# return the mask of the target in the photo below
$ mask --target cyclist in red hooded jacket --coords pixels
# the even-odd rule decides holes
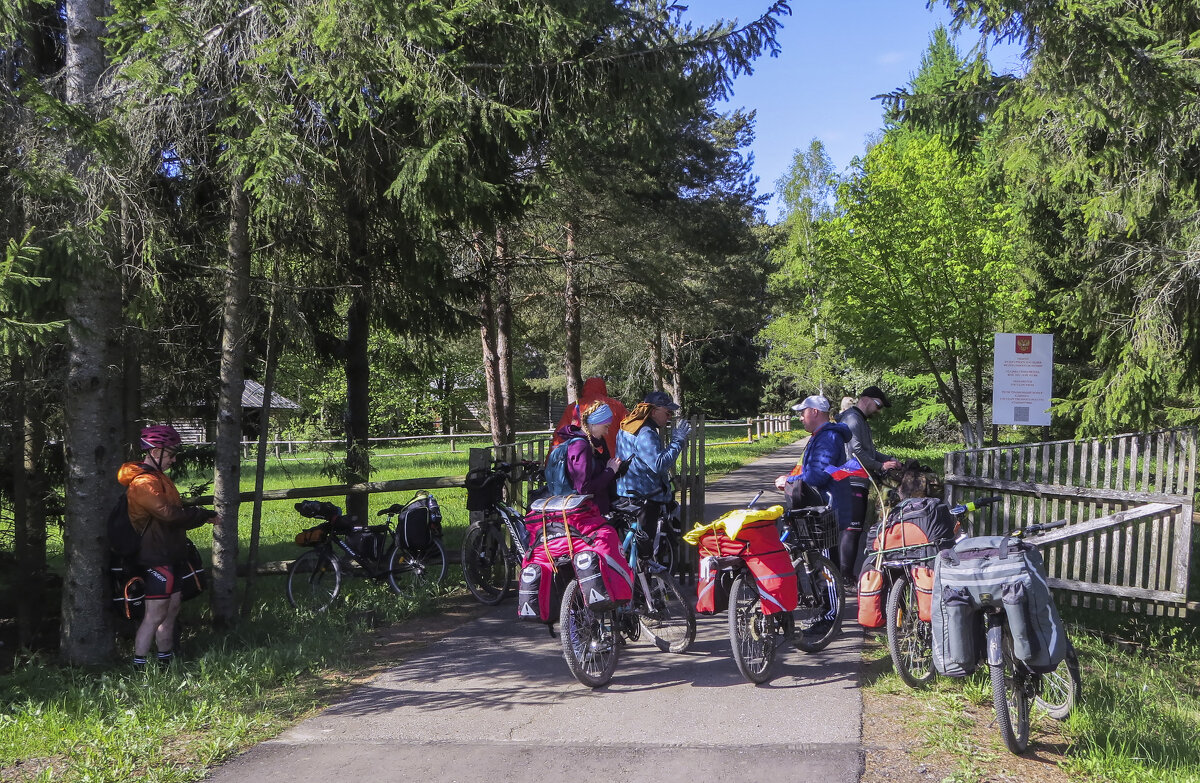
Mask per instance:
[[[142,429],[140,445],[146,456],[141,462],[126,462],[118,472],[118,481],[126,487],[130,522],[141,535],[138,563],[145,571],[145,614],[136,634],[133,663],[136,668],[144,668],[152,642],[156,645],[159,664],[167,665],[174,659],[174,628],[182,599],[178,577],[186,572],[187,543],[186,531],[208,522],[219,525],[220,519],[215,512],[197,507],[184,507],[175,484],[164,472],[175,462],[175,454],[182,442],[179,433],[170,425],[153,425]]]

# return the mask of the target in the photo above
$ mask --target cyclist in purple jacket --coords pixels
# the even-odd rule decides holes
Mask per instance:
[[[595,401],[581,412],[581,425],[568,424],[555,433],[568,445],[565,463],[567,477],[574,491],[580,494],[590,494],[594,503],[601,514],[608,514],[615,491],[615,478],[621,462],[610,454],[605,436],[614,418],[611,408],[605,402]]]

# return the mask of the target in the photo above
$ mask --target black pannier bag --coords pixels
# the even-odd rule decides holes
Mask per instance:
[[[488,509],[493,505],[502,501],[505,476],[502,472],[493,472],[487,468],[474,468],[468,472],[466,478],[467,500],[466,506],[468,511],[483,511]]]
[[[356,527],[343,535],[344,542],[360,560],[369,560],[376,561],[381,560],[388,547],[386,524],[367,527]]]
[[[202,558],[194,543],[189,538],[187,541],[186,567],[183,572],[177,576],[181,585],[182,600],[189,600],[197,596],[207,588],[207,577]]]
[[[399,544],[410,550],[419,551],[423,550],[431,544],[432,539],[442,537],[441,514],[440,507],[431,494],[421,492],[400,511],[396,534]]]

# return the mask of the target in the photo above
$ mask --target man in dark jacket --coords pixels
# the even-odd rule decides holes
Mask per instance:
[[[900,466],[900,462],[876,449],[867,420],[885,407],[891,407],[887,397],[877,386],[869,386],[860,394],[856,403],[839,414],[838,421],[850,429],[849,456],[856,458],[863,468],[877,479],[883,472]],[[843,560],[841,566],[848,583],[857,583],[857,562],[861,533],[864,528],[868,504],[870,480],[863,477],[852,477],[846,480],[849,484],[850,526],[843,531],[839,547]]]

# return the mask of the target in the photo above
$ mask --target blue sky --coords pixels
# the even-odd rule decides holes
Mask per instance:
[[[871,97],[905,85],[917,69],[935,26],[949,18],[942,4],[927,10],[923,0],[792,0],[792,15],[784,18],[778,38],[782,50],[777,58],[759,58],[753,74],[736,80],[729,106],[757,110],[756,139],[753,150],[760,192],[775,191],[775,183],[789,168],[794,150],[807,147],[812,137],[820,138],[837,169],[844,170],[853,157],[863,154],[867,137],[882,126],[882,105]],[[759,17],[770,6],[770,0],[679,0],[689,7],[687,17],[697,23],[736,18],[743,23]],[[1014,48],[1004,47],[988,52],[994,70],[1016,71],[1020,64]],[[978,39],[969,33],[957,43],[964,54]],[[778,209],[775,202],[767,207],[767,218],[774,221]]]

